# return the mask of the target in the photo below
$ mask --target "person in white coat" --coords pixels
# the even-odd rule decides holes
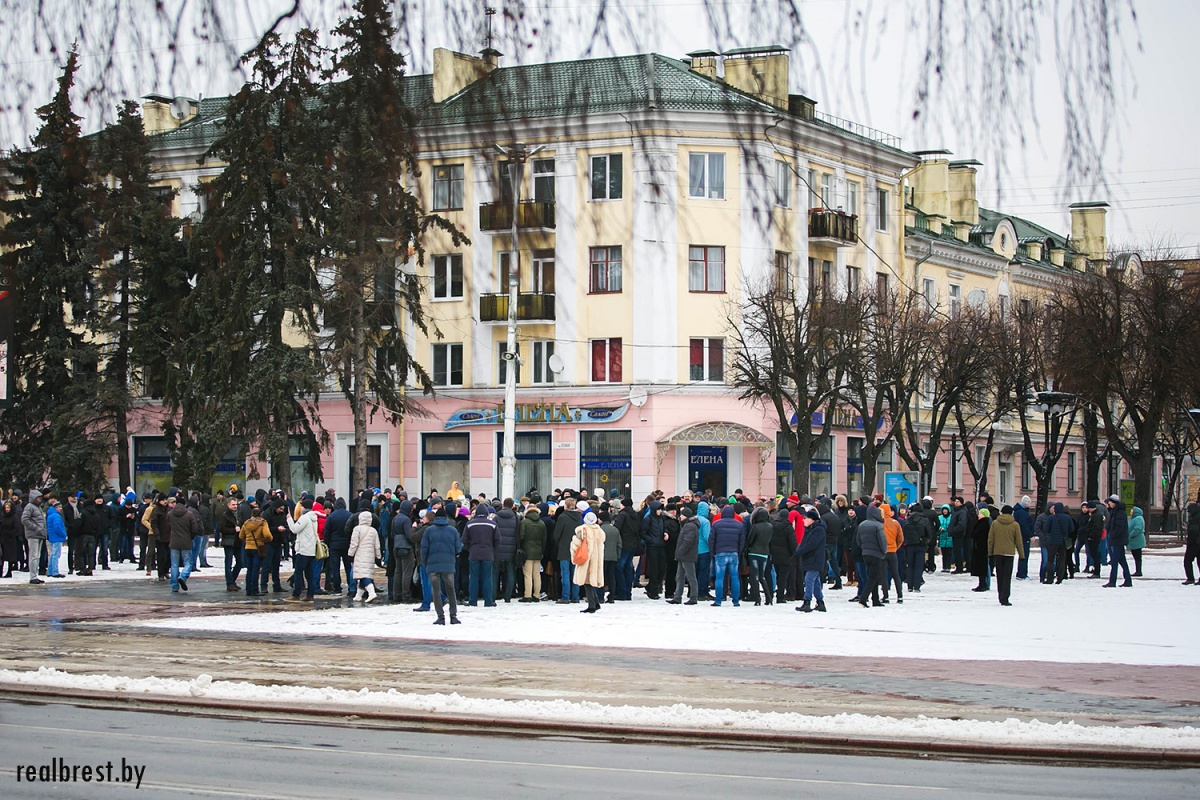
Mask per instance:
[[[353,530],[347,555],[353,557],[353,573],[360,588],[354,599],[367,602],[373,601],[377,595],[371,575],[376,563],[382,556],[378,534],[372,524],[372,513],[361,511],[358,515],[358,523]]]
[[[298,507],[299,514],[297,520],[287,516],[287,523],[294,537],[293,558],[293,591],[289,601],[301,601],[301,594],[304,593],[303,600],[312,601],[318,587],[317,580],[324,561],[316,559],[317,544],[318,540],[317,521],[318,516],[313,509],[314,504],[311,498],[305,498]]]
[[[575,567],[573,578],[575,584],[585,587],[589,606],[580,613],[594,613],[600,609],[599,593],[604,584],[604,551],[605,533],[599,524],[595,513],[587,511],[583,518],[584,524],[575,528],[574,535],[570,544],[570,554]],[[580,548],[586,542],[587,559],[580,563],[576,560]]]

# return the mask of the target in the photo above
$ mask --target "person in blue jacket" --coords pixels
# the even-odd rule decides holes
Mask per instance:
[[[1034,534],[1034,521],[1029,510],[1032,503],[1027,495],[1022,497],[1020,502],[1013,509],[1013,517],[1020,529],[1022,540],[1024,557],[1018,560],[1016,575],[1017,580],[1026,580],[1028,576],[1028,558],[1030,551],[1030,544]]]
[[[67,541],[67,531],[59,500],[55,498],[50,498],[46,519],[47,538],[50,550],[48,563],[47,576],[54,578],[62,578],[66,577],[59,572],[59,560],[63,544]]]
[[[450,522],[450,512],[445,506],[437,509],[433,523],[427,527],[421,541],[422,560],[430,577],[436,615],[435,625],[446,625],[443,609],[444,595],[449,597],[451,624],[458,624],[455,586],[456,559],[463,546],[457,530]]]

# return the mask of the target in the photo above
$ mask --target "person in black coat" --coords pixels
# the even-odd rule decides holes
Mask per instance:
[[[797,544],[794,527],[787,519],[787,508],[780,508],[770,514],[772,533],[769,547],[771,564],[774,568],[776,576],[776,601],[781,603],[794,598],[794,588],[791,584],[793,559]]]
[[[991,522],[989,508],[980,508],[977,513],[977,519],[971,528],[972,554],[970,569],[971,575],[979,578],[979,585],[972,590],[978,592],[985,592],[990,590],[990,568],[988,552],[988,538]]]
[[[1108,498],[1105,504],[1109,510],[1107,540],[1109,552],[1110,572],[1108,582],[1103,586],[1110,588],[1117,586],[1118,567],[1122,570],[1124,580],[1121,586],[1132,587],[1132,579],[1126,556],[1126,550],[1129,540],[1128,518],[1125,505],[1115,493]]]
[[[347,594],[353,596],[357,590],[353,576],[353,560],[348,553],[353,529],[357,524],[357,514],[351,514],[344,500],[340,498],[335,501],[334,507],[325,520],[325,542],[329,550],[326,590],[331,593],[343,591],[343,586],[341,578],[343,564],[345,568]]]
[[[811,601],[815,598],[817,611],[825,613],[826,609],[823,599],[822,584],[822,576],[826,563],[827,529],[819,513],[814,509],[806,512],[806,529],[796,552],[804,578],[804,603],[795,610],[806,612],[812,612]]]

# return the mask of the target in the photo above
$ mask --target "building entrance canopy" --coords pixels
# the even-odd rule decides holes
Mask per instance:
[[[774,440],[754,429],[738,423],[716,421],[692,424],[678,429],[656,441],[656,474],[661,473],[662,464],[671,448],[679,446],[718,446],[755,447],[759,448],[759,460],[760,482],[763,470],[775,446]]]

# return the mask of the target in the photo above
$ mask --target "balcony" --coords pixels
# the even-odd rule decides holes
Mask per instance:
[[[523,201],[518,204],[518,229],[555,229],[555,202]],[[500,202],[479,205],[479,228],[483,231],[507,231],[512,229],[512,202]]]
[[[520,293],[517,299],[517,319],[521,322],[553,322],[555,318],[555,295],[538,293]],[[507,323],[509,296],[505,294],[482,294],[479,299],[479,320],[483,323]]]
[[[840,211],[821,209],[810,209],[809,214],[809,242],[831,244],[838,247],[844,247],[853,246],[857,241],[857,217]]]

